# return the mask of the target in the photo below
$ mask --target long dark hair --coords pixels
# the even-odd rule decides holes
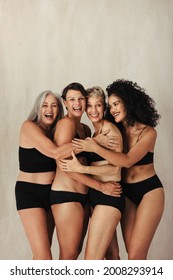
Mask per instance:
[[[155,108],[155,103],[153,99],[146,93],[145,89],[141,88],[135,81],[135,83],[131,81],[122,79],[118,79],[111,84],[107,86],[106,90],[109,98],[113,94],[115,95],[122,99],[123,102],[127,113],[126,120],[128,125],[133,126],[136,120],[137,121],[150,126],[154,127],[157,125],[159,120],[161,116],[160,116]],[[114,119],[110,113],[109,108],[107,108],[106,116],[107,120],[108,118],[112,123]]]

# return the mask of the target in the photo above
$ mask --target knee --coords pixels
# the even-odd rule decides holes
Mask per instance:
[[[60,252],[59,259],[62,260],[76,260],[78,257],[80,252],[79,251],[74,249],[75,250],[71,250],[67,249],[69,250],[60,250]]]
[[[128,255],[128,259],[131,260],[146,260],[147,256],[148,255],[144,252],[140,252],[140,250],[129,250]]]
[[[46,252],[48,253],[34,253],[33,256],[33,260],[52,260],[52,256],[50,252]]]
[[[119,251],[118,249],[114,250],[111,249],[113,248],[108,248],[105,255],[105,259],[108,260],[120,260]]]

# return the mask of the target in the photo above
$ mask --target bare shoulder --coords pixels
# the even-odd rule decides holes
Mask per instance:
[[[144,131],[143,136],[149,137],[149,136],[153,138],[156,138],[157,136],[157,132],[155,128],[149,126],[148,125]]]
[[[31,121],[27,120],[25,121],[24,121],[21,127],[21,133],[24,134],[29,134],[33,132],[38,131],[40,130],[37,124]]]
[[[108,134],[109,135],[113,134],[119,136],[121,136],[121,132],[120,131],[116,125],[117,124],[114,124],[106,120],[105,120],[103,125],[103,129],[102,130],[104,131],[109,129],[110,130]]]
[[[65,117],[58,121],[58,123],[56,125],[56,129],[59,128],[57,129],[64,128],[62,129],[69,128],[75,128],[75,124],[74,120],[65,116]]]

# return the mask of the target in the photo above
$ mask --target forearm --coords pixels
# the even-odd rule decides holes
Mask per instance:
[[[95,149],[95,153],[96,153],[107,160],[109,163],[115,166],[120,167],[124,167],[128,168],[130,164],[129,165],[128,155],[120,152],[116,152],[114,151],[108,150],[98,145],[97,145]]]
[[[53,153],[53,157],[58,160],[61,159],[67,158],[71,156],[71,152],[75,149],[74,148],[71,143],[65,143],[67,144],[63,144],[62,146],[56,148],[56,149]]]
[[[105,165],[89,166],[87,166],[81,165],[78,170],[79,173],[89,174],[94,175],[115,175],[115,174],[117,171],[117,167],[113,165],[105,164]]]
[[[65,174],[69,175],[68,176],[80,183],[85,185],[86,186],[97,190],[102,191],[101,184],[102,183],[92,178],[91,176],[83,174],[73,172],[69,172]]]

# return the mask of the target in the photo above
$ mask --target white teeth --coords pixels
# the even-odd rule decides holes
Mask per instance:
[[[51,114],[45,114],[46,117],[52,117],[54,115],[50,113]]]
[[[72,108],[75,110],[81,110],[81,106],[80,108]]]
[[[119,115],[119,113],[115,113],[113,116],[115,117]]]

